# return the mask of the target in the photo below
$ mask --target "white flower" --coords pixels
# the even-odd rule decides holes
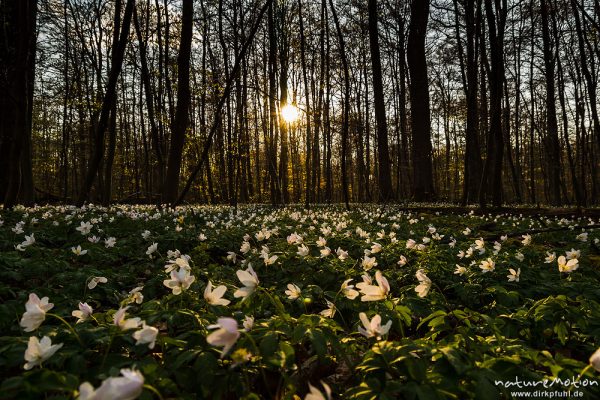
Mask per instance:
[[[129,306],[119,309],[113,316],[113,321],[114,325],[118,326],[122,330],[136,329],[141,323],[141,319],[137,317],[129,319],[125,319],[126,311],[128,310]]]
[[[250,252],[251,247],[250,243],[246,241],[244,241],[241,246],[240,248],[240,252],[243,254],[246,254],[249,250]]]
[[[140,396],[142,392],[144,383],[144,377],[138,370],[122,369],[120,370],[122,376],[106,378],[96,391],[89,382],[82,383],[79,388],[79,395],[78,400],[133,400]]]
[[[205,241],[207,240],[207,236],[203,233],[201,233],[200,235],[199,233],[198,240],[201,241]]]
[[[419,297],[425,297],[428,293],[431,287],[432,283],[432,282],[426,275],[422,269],[419,269],[416,274],[417,279],[420,283],[415,289]]]
[[[146,255],[152,256],[151,255],[155,252],[156,252],[158,245],[157,243],[153,243],[147,248]]]
[[[386,278],[382,275],[380,271],[376,271],[375,279],[378,285],[364,285],[360,286],[360,290],[363,295],[361,298],[361,301],[373,301],[384,300],[387,296],[389,294],[390,288],[389,284]],[[360,283],[356,285],[359,287]]]
[[[116,238],[112,237],[110,237],[104,240],[105,246],[107,248],[111,248],[115,246],[116,242]]]
[[[303,238],[295,232],[293,233],[287,237],[287,243],[291,245],[296,244],[294,245],[298,245],[302,243],[303,242]]]
[[[172,290],[172,295],[178,295],[182,293],[182,291],[188,289],[195,280],[194,276],[190,274],[190,271],[184,268],[180,268],[178,271],[172,270],[170,274],[171,279],[167,279],[163,281],[164,285]]]
[[[179,257],[174,260],[168,260],[166,265],[164,266],[165,270],[166,273],[170,273],[172,271],[178,269],[176,270],[184,269],[190,271],[191,271],[191,268],[189,264],[189,258],[185,256],[181,256],[183,257]]]
[[[83,220],[80,224],[80,226],[75,229],[80,232],[83,235],[88,235],[93,227],[93,225],[88,222],[83,222]]]
[[[365,255],[362,261],[362,267],[363,267],[365,271],[367,271],[378,265],[375,257],[370,257],[366,255]]]
[[[100,237],[98,237],[94,235],[94,236],[89,237],[87,238],[89,242],[94,243],[94,244],[99,243],[100,239]]]
[[[309,253],[309,249],[306,245],[302,244],[301,246],[298,246],[298,249],[297,254],[301,257],[306,257]]]
[[[206,287],[204,291],[204,298],[208,304],[215,305],[219,305],[226,306],[230,304],[230,300],[224,299],[223,298],[227,288],[223,285],[217,286],[213,291],[213,287],[211,281],[209,280]]]
[[[600,348],[598,348],[590,357],[589,361],[590,363],[596,371],[600,372]]]
[[[25,305],[26,311],[23,315],[19,325],[23,327],[25,332],[31,332],[37,329],[45,319],[46,312],[53,308],[54,304],[48,302],[49,298],[44,296],[41,300],[35,293],[31,293],[28,300]]]
[[[277,255],[273,255],[273,256],[265,258],[264,261],[265,266],[271,265],[275,263],[275,262],[278,258],[278,256]]]
[[[321,311],[320,314],[321,315],[326,318],[333,318],[336,312],[336,307],[333,303],[328,300],[326,300],[327,306],[327,308]]]
[[[482,260],[480,265],[480,269],[481,267],[483,273],[494,271],[495,267],[495,262],[490,258],[486,259],[488,260]]]
[[[95,288],[98,284],[99,283],[107,283],[107,278],[105,277],[92,277],[92,278],[88,283],[88,288],[91,290]]]
[[[566,252],[566,259],[569,260],[573,259],[577,259],[581,257],[581,253],[580,250],[576,250],[572,248],[571,250]]]
[[[522,240],[521,243],[525,246],[527,246],[531,244],[532,240],[532,238],[530,234],[526,234],[522,236]]]
[[[41,341],[35,336],[31,336],[28,342],[28,346],[25,352],[24,357],[25,361],[24,370],[30,370],[35,366],[40,365],[58,351],[63,346],[62,342],[61,344],[52,345],[51,340],[48,336],[44,336]]]
[[[20,221],[22,222],[17,223],[13,229],[12,227],[12,231],[16,234],[22,234],[24,232],[22,228],[23,228],[23,226],[24,222]]]
[[[464,228],[466,229],[462,231],[463,235],[467,236],[471,234],[471,229],[467,227],[468,228]]]
[[[502,244],[500,242],[496,241],[494,243],[493,249],[494,248],[493,254],[496,255],[499,253],[502,247]]]
[[[455,268],[454,274],[456,274],[461,275],[461,276],[467,272],[467,269],[463,266],[458,265],[460,264],[456,264],[456,270]]]
[[[288,299],[293,300],[298,299],[301,295],[301,289],[296,285],[291,283],[287,285],[288,290],[285,291],[285,293],[288,297]]]
[[[588,239],[588,233],[586,232],[582,232],[582,233],[576,236],[576,239],[582,242],[586,242]]]
[[[486,250],[485,249],[485,241],[481,238],[477,240],[476,240],[473,248],[476,250],[478,250],[480,255],[484,254]]]
[[[259,283],[257,275],[250,265],[247,270],[240,270],[236,271],[236,274],[241,283],[245,286],[240,288],[234,292],[234,297],[237,298],[241,297],[245,298],[254,292]]]
[[[75,323],[79,323],[84,321],[90,316],[93,314],[93,308],[86,303],[82,303],[80,302],[78,306],[79,309],[77,310],[72,311],[72,316],[78,318],[77,322]]]
[[[378,314],[373,317],[371,321],[369,321],[365,313],[361,312],[359,315],[360,320],[365,328],[359,326],[358,329],[359,333],[368,338],[374,337],[380,340],[382,336],[386,335],[391,327],[393,321],[389,320],[384,326],[380,325],[382,320],[380,315]]]
[[[521,252],[517,252],[515,255],[515,257],[518,261],[522,262],[523,261],[525,257]]]
[[[221,358],[223,358],[235,344],[241,334],[238,330],[238,324],[235,319],[226,317],[217,319],[217,324],[208,326],[207,329],[218,329],[211,333],[206,339],[207,343],[214,346],[223,347]]]
[[[371,277],[366,273],[360,276],[362,277],[363,281],[356,284],[356,289],[357,287],[360,291],[364,287],[370,285],[372,285],[373,282]]]
[[[320,249],[321,258],[328,257],[331,253],[331,249],[328,247],[326,246]]]
[[[415,247],[416,243],[416,241],[412,239],[408,239],[406,243],[406,248],[409,249],[413,249]]]
[[[250,331],[253,327],[254,323],[254,318],[251,316],[245,316],[245,318],[243,322],[243,326],[246,332]]]
[[[402,256],[401,254],[400,259],[397,263],[398,265],[402,266],[406,265],[408,261],[406,257],[403,254]]]
[[[145,230],[145,231],[141,233],[142,238],[145,240],[146,240],[150,237],[151,233],[149,230]]]
[[[236,263],[237,259],[237,254],[235,252],[229,251],[227,253],[227,257],[226,257],[228,261],[230,261],[234,264]]]
[[[321,383],[325,391],[325,395],[319,390],[313,386],[312,386],[309,381],[309,386],[310,392],[305,396],[304,400],[331,400],[331,390],[329,386],[325,383],[321,381]]]
[[[349,256],[348,252],[343,250],[339,247],[338,247],[336,251],[336,255],[337,255],[339,260],[343,261],[347,259]]]
[[[509,282],[516,281],[514,282],[519,282],[520,276],[521,271],[519,267],[517,271],[511,268],[509,270],[509,275],[507,275],[507,277]]]
[[[371,249],[370,248],[371,254],[375,254],[381,252],[382,248],[382,247],[379,243],[373,242]]]
[[[87,254],[88,251],[86,250],[82,250],[81,246],[79,245],[76,247],[71,247],[71,249],[72,253],[78,256],[83,256],[83,255]]]
[[[141,329],[133,333],[133,338],[136,339],[136,345],[143,344],[148,344],[149,349],[153,349],[155,346],[156,338],[159,332],[158,329],[152,326],[148,326],[143,320]]]
[[[323,237],[319,237],[319,238],[316,242],[317,247],[322,247],[326,246],[327,242]]]
[[[30,236],[25,235],[25,239],[20,245],[16,246],[17,250],[22,251],[24,251],[26,247],[27,247],[34,244],[36,240],[35,239],[33,232]]]
[[[359,292],[354,289],[354,285],[349,285],[349,283],[353,280],[351,279],[347,279],[342,283],[341,288],[341,293],[347,298],[351,300],[354,300],[359,294]]]
[[[139,286],[131,290],[129,293],[130,296],[129,299],[130,302],[134,302],[138,304],[142,303],[144,298],[143,294],[140,292],[143,290],[143,286]]]
[[[564,272],[569,273],[577,269],[578,267],[578,260],[575,258],[568,260],[568,262],[564,255],[563,257],[562,255],[557,259],[558,264],[559,272]]]
[[[502,235],[500,238],[501,241],[506,241],[508,239],[508,235]]]
[[[544,263],[553,263],[556,259],[556,254],[555,252],[549,253],[551,252],[546,252],[546,255]]]

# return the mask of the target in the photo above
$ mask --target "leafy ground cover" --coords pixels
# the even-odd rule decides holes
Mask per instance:
[[[250,206],[235,211],[224,207],[190,207],[163,211],[150,206],[58,207],[7,210],[0,213],[0,398],[150,399],[154,398],[209,399],[314,399],[486,399],[519,398],[517,391],[530,392],[530,399],[555,390],[583,398],[600,398],[600,263],[599,232],[594,219],[540,216],[455,214],[438,211],[415,213],[392,207],[360,206],[349,212],[337,207],[318,207],[312,210]]]

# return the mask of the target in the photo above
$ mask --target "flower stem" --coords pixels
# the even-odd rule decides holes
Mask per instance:
[[[158,398],[159,400],[163,400],[163,398],[159,391],[154,387],[153,386],[148,384],[144,384],[143,387],[144,388],[149,390],[155,394]]]
[[[80,337],[74,329],[72,325],[68,323],[65,319],[56,314],[51,313],[47,313],[48,316],[51,316],[59,320],[68,327],[68,328],[75,337],[79,343],[82,347],[85,347]]]

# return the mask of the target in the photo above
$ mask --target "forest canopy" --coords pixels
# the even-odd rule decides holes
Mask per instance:
[[[104,0],[2,0],[0,14],[3,24],[0,67],[0,201],[7,206],[47,201],[82,202],[226,203],[308,203],[439,200],[465,204],[498,205],[509,203],[591,205],[600,200],[598,91],[600,44],[600,2],[594,0]]]

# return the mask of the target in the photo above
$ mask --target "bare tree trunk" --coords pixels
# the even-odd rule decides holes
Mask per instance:
[[[379,44],[378,21],[377,0],[368,0],[368,21],[371,58],[373,81],[373,88],[375,111],[377,126],[377,146],[379,155],[378,172],[379,194],[379,202],[385,202],[390,201],[393,197],[393,191],[391,179],[391,170],[389,156],[387,123],[386,116],[382,76],[380,51]]]
[[[191,95],[190,92],[190,67],[191,45],[193,29],[193,0],[183,0],[182,19],[182,29],[178,60],[177,106],[174,120],[172,128],[171,141],[167,164],[167,171],[165,179],[164,194],[165,201],[172,203],[177,199],[184,144],[187,129],[189,125],[189,111]]]
[[[340,52],[344,75],[344,88],[343,111],[342,131],[341,136],[342,140],[341,147],[341,174],[343,198],[347,210],[350,210],[349,201],[347,175],[347,169],[346,160],[348,143],[349,125],[350,93],[350,82],[348,62],[346,57],[345,44],[343,36],[336,11],[332,0],[329,0],[331,10],[338,37]]]
[[[547,125],[546,144],[546,154],[549,190],[549,197],[551,205],[557,205],[561,204],[560,187],[561,163],[557,116],[555,102],[555,57],[551,42],[549,16],[549,12],[554,12],[552,3],[548,0],[541,0],[541,10],[543,49],[543,53],[545,70],[546,96],[546,121]]]
[[[429,87],[425,49],[425,42],[429,13],[429,0],[413,0],[411,7],[411,18],[409,30],[407,58],[411,81],[410,82],[411,118],[413,146],[412,150],[414,197],[415,201],[423,201],[435,199],[435,192],[433,182],[431,133],[429,95]]]
[[[2,56],[0,60],[3,74],[0,84],[0,105],[4,113],[0,127],[0,185],[0,201],[3,200],[5,208],[9,208],[20,202],[27,205],[32,204],[34,199],[31,165],[31,132],[32,108],[36,44],[37,0],[17,0],[3,3],[2,18],[3,31],[1,36],[2,42]]]
[[[115,43],[113,50],[114,54],[113,63],[110,70],[108,82],[102,103],[100,117],[95,129],[91,129],[94,140],[94,145],[91,158],[83,185],[77,198],[76,205],[82,206],[88,196],[99,170],[100,165],[104,155],[104,143],[105,133],[108,125],[110,112],[113,108],[116,101],[116,88],[117,82],[121,69],[128,37],[130,24],[135,0],[127,0],[123,20],[119,41]]]

